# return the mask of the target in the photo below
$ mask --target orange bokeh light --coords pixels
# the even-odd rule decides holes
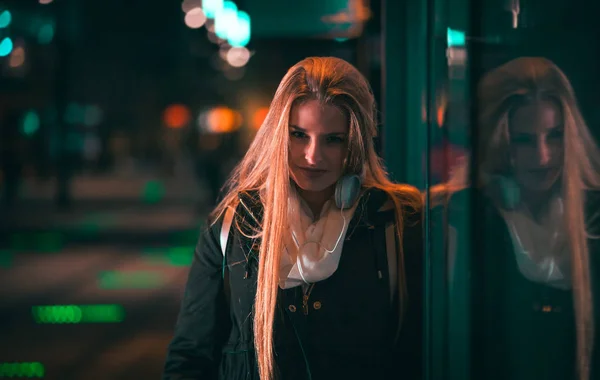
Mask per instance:
[[[165,110],[163,114],[163,121],[166,126],[170,128],[181,128],[188,124],[191,118],[191,114],[189,110],[185,105],[179,104],[173,104],[168,106]]]
[[[241,127],[242,122],[242,118],[239,112],[236,111],[227,107],[216,107],[208,112],[207,122],[209,130],[214,133],[225,133],[232,132],[236,130]]]
[[[269,107],[260,107],[254,112],[252,122],[252,127],[256,130],[258,130],[262,125],[268,113],[269,109]]]

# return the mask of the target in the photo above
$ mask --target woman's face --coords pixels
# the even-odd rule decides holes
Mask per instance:
[[[290,140],[289,159],[290,175],[299,188],[305,191],[318,192],[328,189],[335,184],[342,174],[344,160],[347,154],[349,122],[343,112],[335,106],[322,104],[315,100],[311,100],[292,106],[289,125]]]
[[[563,117],[560,108],[552,101],[540,101],[535,103],[522,106],[515,110],[509,122],[510,128],[510,141],[512,162],[516,181],[525,189],[533,191],[544,191],[549,189],[555,184],[561,173],[563,165],[564,147],[563,137],[564,133]]]

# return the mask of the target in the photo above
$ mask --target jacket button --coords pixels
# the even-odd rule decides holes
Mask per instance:
[[[314,302],[313,306],[315,310],[319,310],[320,309],[322,305],[321,302],[317,301],[315,302]]]
[[[296,306],[294,305],[289,305],[288,308],[289,311],[292,312],[296,312]]]

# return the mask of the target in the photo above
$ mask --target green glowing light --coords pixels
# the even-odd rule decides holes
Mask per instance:
[[[194,253],[195,246],[192,245],[188,246],[180,246],[168,248],[147,248],[142,251],[143,256],[148,264],[159,265],[167,265],[181,267],[190,266],[192,262]]]
[[[124,318],[124,311],[121,305],[62,305],[36,306],[32,307],[32,314],[37,324],[68,324],[91,323],[109,323],[122,322]]]
[[[29,378],[43,378],[45,373],[44,367],[41,363],[37,362],[15,362],[13,363],[0,363],[0,378],[11,378],[15,377],[20,378],[24,377]]]
[[[160,181],[156,181],[148,181],[145,185],[143,189],[142,198],[145,203],[156,203],[160,202],[163,198],[165,193],[164,185]]]
[[[157,288],[165,284],[164,278],[161,272],[141,271],[132,271],[126,272],[110,271],[99,272],[98,285],[99,288],[108,290],[121,289],[146,289]]]
[[[190,266],[192,262],[195,246],[184,246],[182,247],[174,247],[169,249],[167,253],[168,261],[170,265],[177,266]]]
[[[14,255],[12,251],[6,250],[0,250],[0,268],[10,268],[13,264],[14,259]]]

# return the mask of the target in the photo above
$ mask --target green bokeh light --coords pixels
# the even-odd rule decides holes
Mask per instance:
[[[144,187],[142,193],[142,198],[145,203],[150,203],[152,204],[160,202],[163,198],[165,193],[165,189],[163,183],[159,181],[153,180],[147,182]]]
[[[14,254],[12,251],[8,250],[0,250],[0,268],[9,268],[13,265],[14,259]]]
[[[14,362],[12,363],[0,363],[0,378],[20,378],[24,377],[29,378],[43,378],[45,374],[45,368],[41,363],[37,362]]]
[[[192,262],[194,253],[195,246],[191,246],[182,246],[163,248],[145,248],[142,252],[146,262],[149,264],[160,265],[168,265],[178,267],[190,266]]]
[[[32,314],[37,324],[68,324],[91,323],[115,323],[122,322],[124,318],[124,310],[121,305],[108,304],[104,305],[60,305],[38,306],[32,307]]]
[[[130,271],[126,272],[114,271],[104,271],[99,273],[98,278],[98,288],[107,290],[124,289],[152,289],[161,287],[165,283],[163,274],[155,271]]]

